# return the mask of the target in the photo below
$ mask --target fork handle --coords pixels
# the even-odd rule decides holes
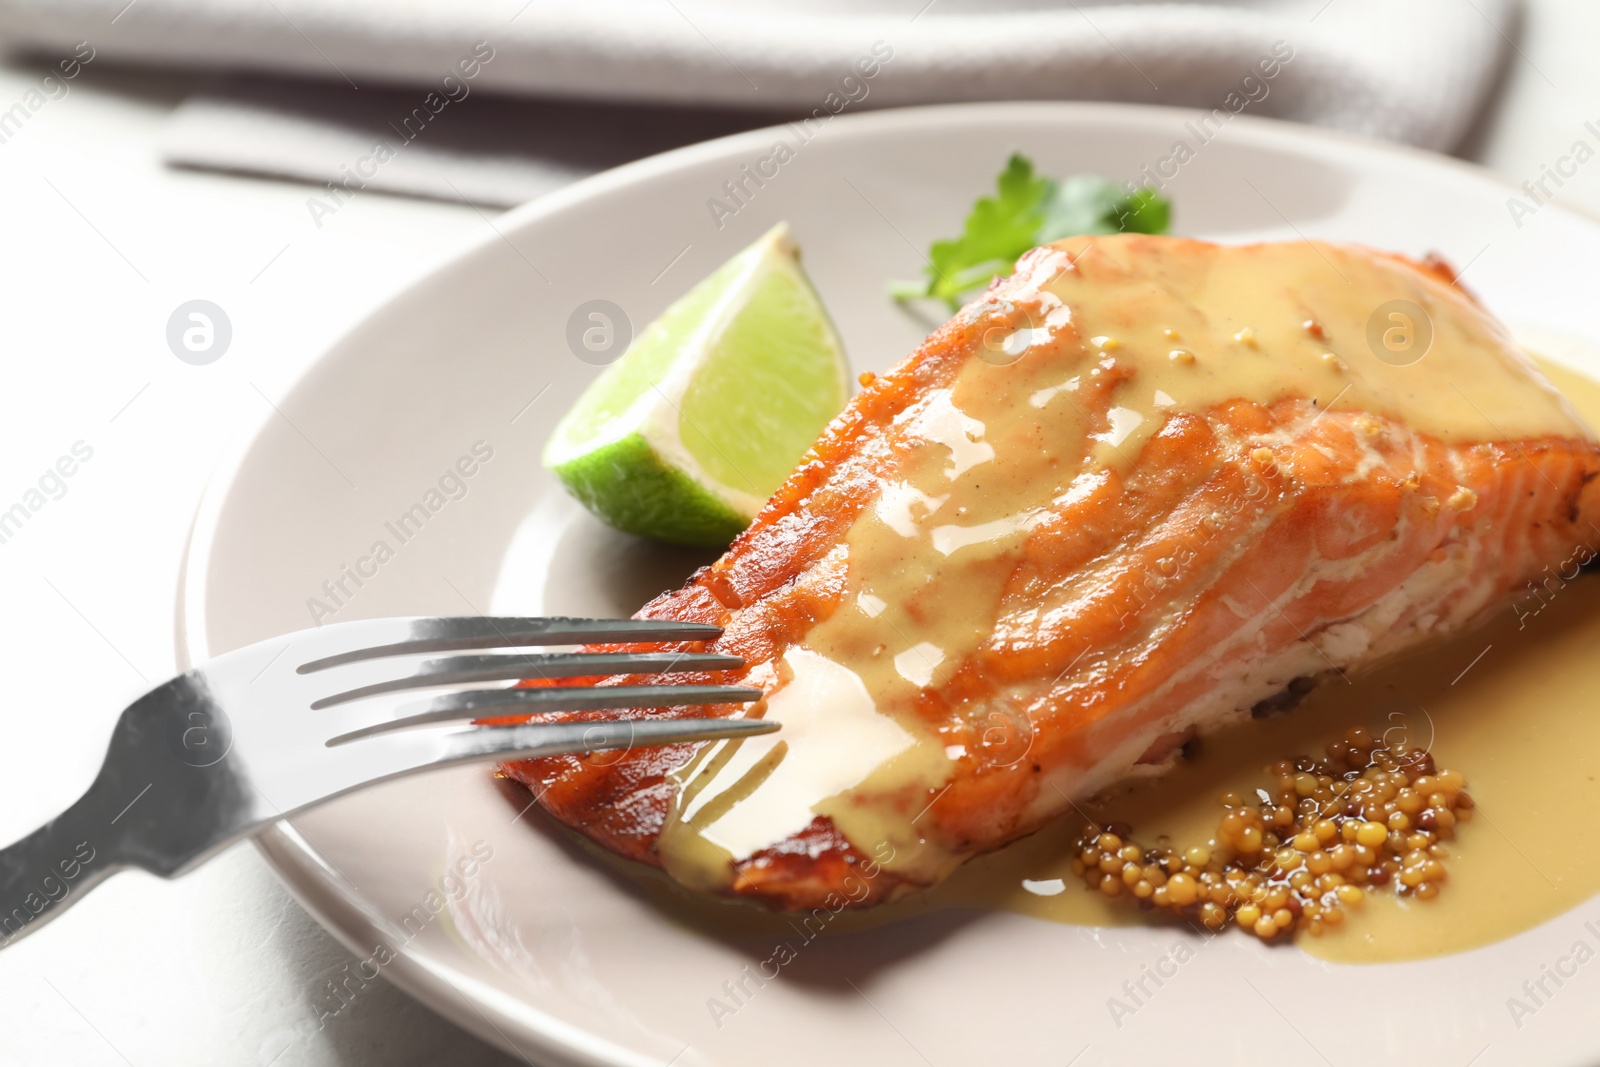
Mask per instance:
[[[0,948],[4,948],[54,918],[104,878],[129,864],[122,847],[123,833],[115,825],[122,813],[109,785],[102,776],[72,807],[27,836],[0,851]]]

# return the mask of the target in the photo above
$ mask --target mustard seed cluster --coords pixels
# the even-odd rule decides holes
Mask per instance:
[[[1225,812],[1212,843],[1185,848],[1139,846],[1126,825],[1089,826],[1076,844],[1073,872],[1091,889],[1111,898],[1128,896],[1145,909],[1161,909],[1218,931],[1232,921],[1265,941],[1303,930],[1315,937],[1344,922],[1347,908],[1361,904],[1369,891],[1385,888],[1423,900],[1435,898],[1446,879],[1446,845],[1459,823],[1470,820],[1474,806],[1459,772],[1437,770],[1429,752],[1400,743],[1389,745],[1358,726],[1327,746],[1324,759],[1282,760],[1263,769],[1270,785],[1250,797],[1229,792],[1218,799]]]

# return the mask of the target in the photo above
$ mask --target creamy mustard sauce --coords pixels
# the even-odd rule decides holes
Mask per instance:
[[[668,872],[686,885],[710,889],[730,885],[733,862],[793,835],[821,813],[866,855],[893,845],[886,867],[924,879],[941,877],[964,859],[917,824],[972,741],[1012,693],[992,693],[956,707],[937,731],[917,711],[917,701],[991,640],[1002,612],[1029,606],[1001,603],[1032,524],[1062,500],[1094,490],[1098,470],[1133,464],[1143,443],[1175,411],[1201,411],[1235,398],[1265,405],[1284,397],[1314,398],[1320,406],[1390,415],[1419,431],[1453,442],[1588,433],[1561,395],[1539,379],[1499,325],[1457,291],[1384,259],[1308,242],[1233,248],[1147,238],[1072,240],[1031,261],[1007,313],[947,388],[933,390],[900,415],[888,439],[896,450],[877,497],[849,530],[834,559],[841,577],[836,609],[775,665],[763,714],[785,724],[780,735],[706,746],[678,773],[676,799],[658,846]],[[1408,302],[1382,329],[1400,329],[1380,360],[1369,345],[1369,319],[1392,300]],[[1111,397],[1085,406],[1078,398],[1109,384]],[[1055,899],[1064,902],[1083,893],[1070,883]],[[1422,339],[1430,335],[1425,356],[1407,364]],[[1047,830],[1025,848],[1051,840]]]
[[[1479,810],[1451,844],[1443,893],[1433,901],[1404,903],[1384,891],[1351,910],[1344,926],[1317,938],[1301,935],[1299,946],[1321,958],[1347,963],[1377,963],[1465,951],[1529,929],[1600,893],[1600,851],[1573,842],[1571,825],[1600,806],[1600,659],[1600,575],[1587,575],[1527,595],[1488,626],[1353,679],[1355,686],[1323,685],[1294,710],[1207,737],[1195,758],[1092,807],[1095,818],[1128,822],[1141,840],[1154,842],[1163,834],[1179,845],[1209,841],[1222,812],[1217,795],[1263,784],[1262,766],[1294,753],[1314,753],[1354,722],[1431,749],[1440,766],[1462,771]],[[932,890],[864,912],[844,912],[832,918],[826,930],[835,935],[947,909],[1007,910],[1069,925],[1123,926],[1168,920],[1086,890],[1070,870],[1071,848],[1084,822],[1075,811],[997,852],[977,857]],[[719,936],[791,935],[794,918],[682,890],[644,871],[642,885],[668,916]],[[1559,365],[1542,366],[1586,418],[1600,425],[1600,385]],[[613,855],[591,847],[598,861],[625,868]]]
[[[1600,893],[1600,852],[1573,838],[1574,822],[1600,807],[1600,658],[1600,575],[1573,576],[1576,565],[1560,568],[1555,582],[1523,597],[1489,625],[1352,679],[1355,685],[1323,684],[1297,710],[1211,735],[1194,758],[1087,809],[1096,820],[1128,822],[1141,842],[1165,835],[1177,846],[1209,842],[1223,812],[1216,799],[1227,791],[1250,792],[1268,781],[1261,768],[1289,755],[1319,753],[1351,724],[1431,749],[1438,767],[1460,770],[1479,809],[1451,843],[1443,892],[1431,902],[1403,901],[1387,890],[1377,891],[1322,937],[1299,936],[1297,944],[1314,955],[1339,962],[1385,962],[1465,951],[1529,929]],[[977,858],[916,901],[891,905],[882,916],[949,907],[998,908],[1074,925],[1113,926],[1163,920],[1085,889],[1071,871],[1072,845],[1084,822],[1074,813],[995,853]],[[1600,424],[1600,384],[1554,364],[1542,366],[1586,418]]]
[[[1031,270],[1044,290],[1045,316],[1055,300],[1070,309],[1074,340],[1136,373],[1117,393],[1108,451],[1132,461],[1139,443],[1159,428],[1167,411],[1201,411],[1236,398],[1267,404],[1284,397],[1314,398],[1321,407],[1388,415],[1418,432],[1451,442],[1530,437],[1550,433],[1590,435],[1562,396],[1527,372],[1531,365],[1499,322],[1456,289],[1377,254],[1309,241],[1232,247],[1193,242],[1152,243],[1148,237],[1062,241],[1062,258],[1072,258],[1076,268],[1063,271],[1059,261],[1044,258]]]

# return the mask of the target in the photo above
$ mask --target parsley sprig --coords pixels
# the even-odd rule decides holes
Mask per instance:
[[[1085,174],[1058,181],[1036,174],[1031,160],[1020,153],[1013,153],[997,180],[997,196],[978,198],[966,219],[961,237],[931,243],[925,281],[891,282],[891,294],[898,300],[928,297],[944,300],[953,311],[961,306],[961,297],[1012,269],[1018,257],[1034,247],[1072,235],[1130,232],[1160,234],[1168,230],[1171,203],[1147,187],[1129,193],[1106,178]]]

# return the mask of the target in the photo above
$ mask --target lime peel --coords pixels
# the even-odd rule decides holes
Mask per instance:
[[[849,370],[834,328],[799,263],[799,253],[785,224],[779,224],[677,301],[643,331],[620,361],[606,368],[556,428],[542,459],[579,501],[605,521],[628,532],[683,544],[724,545],[746,526],[849,396]]]

